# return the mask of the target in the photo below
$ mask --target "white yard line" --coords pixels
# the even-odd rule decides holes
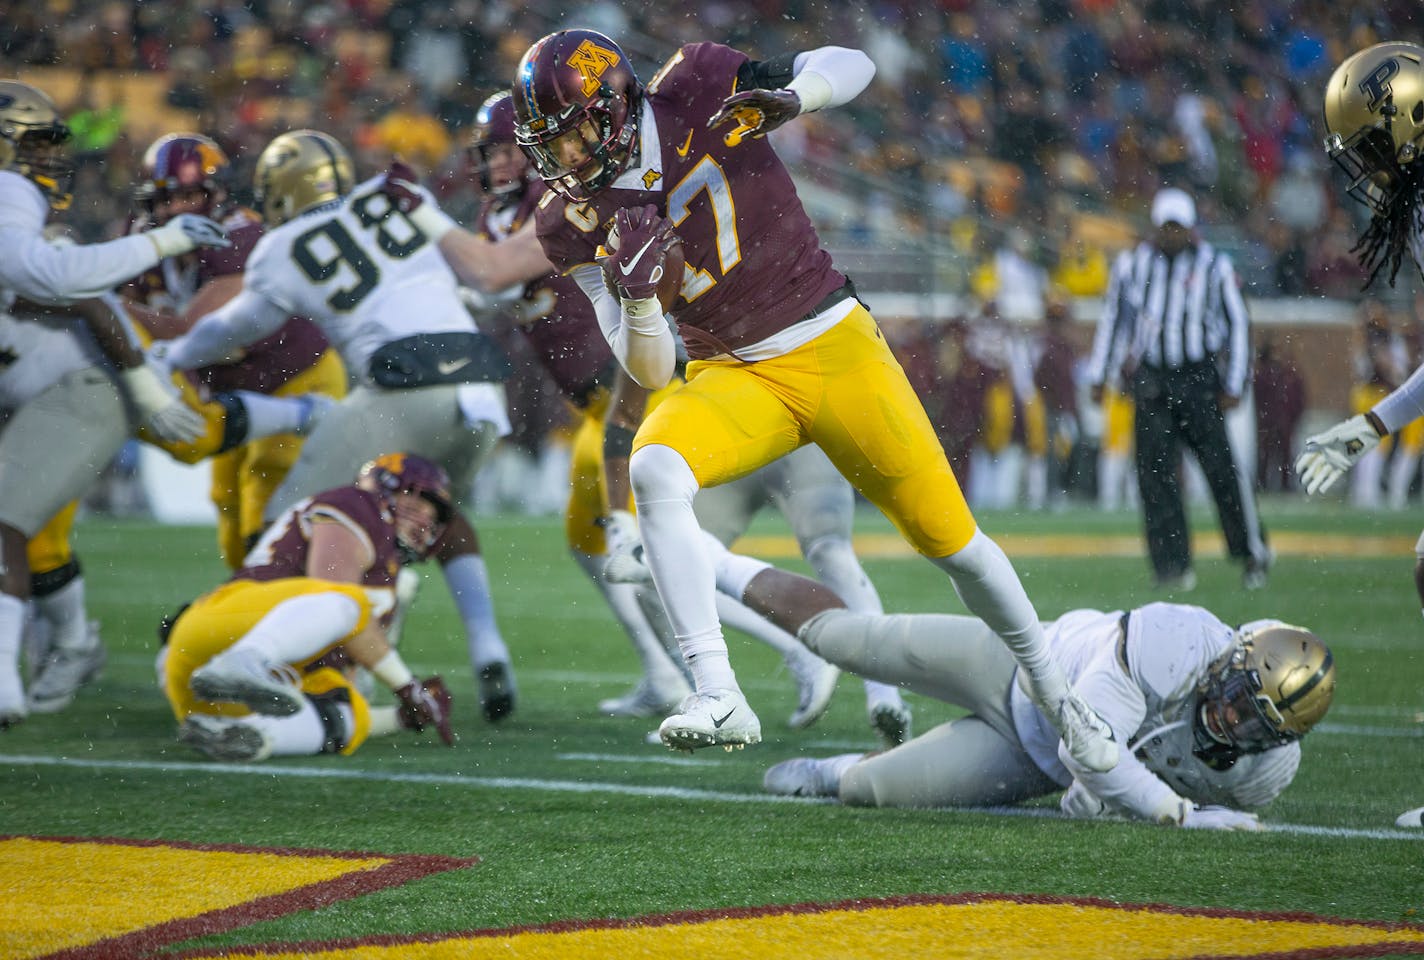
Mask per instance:
[[[382,772],[335,766],[293,766],[144,761],[108,761],[32,755],[0,755],[0,767],[41,766],[103,771],[167,773],[338,780],[466,787],[476,789],[520,789],[555,793],[610,794],[649,798],[664,798],[749,804],[830,803],[830,799],[807,799],[759,793],[750,794],[682,788],[586,781],[572,781],[535,778],[482,777],[447,774]],[[1424,832],[1395,829],[1364,829],[1269,823],[1264,826],[1271,832],[1350,839],[1424,841]],[[995,807],[970,811],[1003,816],[1063,819],[1063,814],[1049,808]]]

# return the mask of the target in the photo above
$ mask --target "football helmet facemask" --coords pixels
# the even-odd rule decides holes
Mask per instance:
[[[517,169],[510,179],[496,183],[493,165],[493,153],[498,147],[517,147],[515,132],[516,121],[512,97],[507,91],[502,91],[488,98],[478,111],[468,154],[469,167],[475,172],[482,191],[498,200],[509,200],[523,192],[528,170],[527,159],[521,150],[516,151]]]
[[[44,194],[51,209],[66,210],[72,201],[71,186],[75,163],[65,154],[64,147],[72,135],[52,100],[37,88],[16,80],[0,80],[0,169],[11,170],[33,182]]]
[[[1336,676],[1332,651],[1309,630],[1273,620],[1250,623],[1240,628],[1236,642],[1214,663],[1198,690],[1193,729],[1196,755],[1213,768],[1228,769],[1240,755],[1261,752],[1299,739],[1325,715],[1333,698]]]
[[[628,167],[637,143],[638,120],[643,90],[625,54],[613,40],[593,30],[577,29],[552,33],[533,44],[519,62],[512,90],[516,122],[516,138],[542,179],[568,201],[581,204],[611,183]]]
[[[212,217],[227,196],[231,163],[224,150],[211,138],[197,133],[171,133],[159,138],[146,149],[141,164],[141,179],[134,189],[135,201],[152,218],[156,205],[168,202],[177,192],[198,187],[206,193],[207,200],[201,209],[189,211]]]
[[[332,136],[315,130],[303,129],[279,135],[267,146],[257,160],[254,176],[255,200],[269,226],[277,226],[312,208],[346,196],[355,186],[354,166],[346,149]]]
[[[418,455],[406,453],[389,453],[368,462],[358,472],[355,486],[381,496],[391,510],[396,530],[397,548],[405,565],[427,559],[455,512],[449,476],[443,468],[434,462]],[[413,537],[408,535],[394,496],[402,493],[415,495],[429,502],[435,509],[435,523],[427,526]]]
[[[1406,42],[1384,42],[1355,53],[1336,68],[1325,89],[1324,120],[1328,135],[1324,143],[1328,156],[1350,176],[1349,193],[1379,215],[1389,213],[1394,197],[1406,182],[1402,168],[1416,161],[1424,149],[1424,46]]]

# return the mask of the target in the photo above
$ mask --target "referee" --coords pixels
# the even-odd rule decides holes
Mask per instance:
[[[1195,236],[1196,212],[1192,197],[1177,188],[1166,188],[1154,197],[1151,213],[1155,236],[1117,257],[1089,363],[1094,400],[1100,403],[1105,383],[1116,380],[1129,384],[1135,407],[1135,460],[1150,558],[1159,588],[1180,591],[1193,589],[1195,580],[1179,473],[1182,443],[1195,454],[1213,494],[1229,554],[1245,566],[1243,584],[1248,590],[1264,587],[1270,560],[1250,481],[1232,453],[1223,414],[1239,404],[1250,375],[1249,319],[1230,257]]]

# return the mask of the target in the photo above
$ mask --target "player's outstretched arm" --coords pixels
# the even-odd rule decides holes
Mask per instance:
[[[496,293],[516,284],[524,284],[549,274],[554,268],[543,252],[532,221],[502,241],[493,242],[462,228],[439,208],[433,196],[419,183],[415,170],[397,159],[388,169],[379,190],[419,229],[434,241],[461,284],[487,294]]]
[[[795,55],[789,77],[771,61],[765,61],[766,69],[757,70],[763,64],[753,64],[745,77],[739,75],[738,90],[724,101],[722,107],[708,122],[709,129],[734,121],[736,126],[725,136],[729,145],[735,146],[743,136],[761,137],[801,114],[849,102],[867,87],[875,71],[874,63],[861,50],[828,45]]]
[[[240,349],[277,332],[288,321],[291,311],[273,302],[249,287],[245,287],[242,291],[218,309],[200,318],[186,334],[169,341],[156,341],[149,349],[150,356],[170,369],[181,370],[193,369],[222,361]]]

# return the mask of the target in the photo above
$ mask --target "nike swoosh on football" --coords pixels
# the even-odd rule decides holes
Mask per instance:
[[[732,715],[735,711],[735,708],[728,711],[721,719],[713,718],[713,727],[719,730],[723,725]]]
[[[467,357],[462,359],[454,360],[441,361],[437,363],[437,371],[443,375],[449,375],[461,369],[470,363],[471,359]]]
[[[626,266],[621,264],[618,266],[624,276],[628,275],[635,269],[641,258],[658,239],[655,235],[649,239]]]

